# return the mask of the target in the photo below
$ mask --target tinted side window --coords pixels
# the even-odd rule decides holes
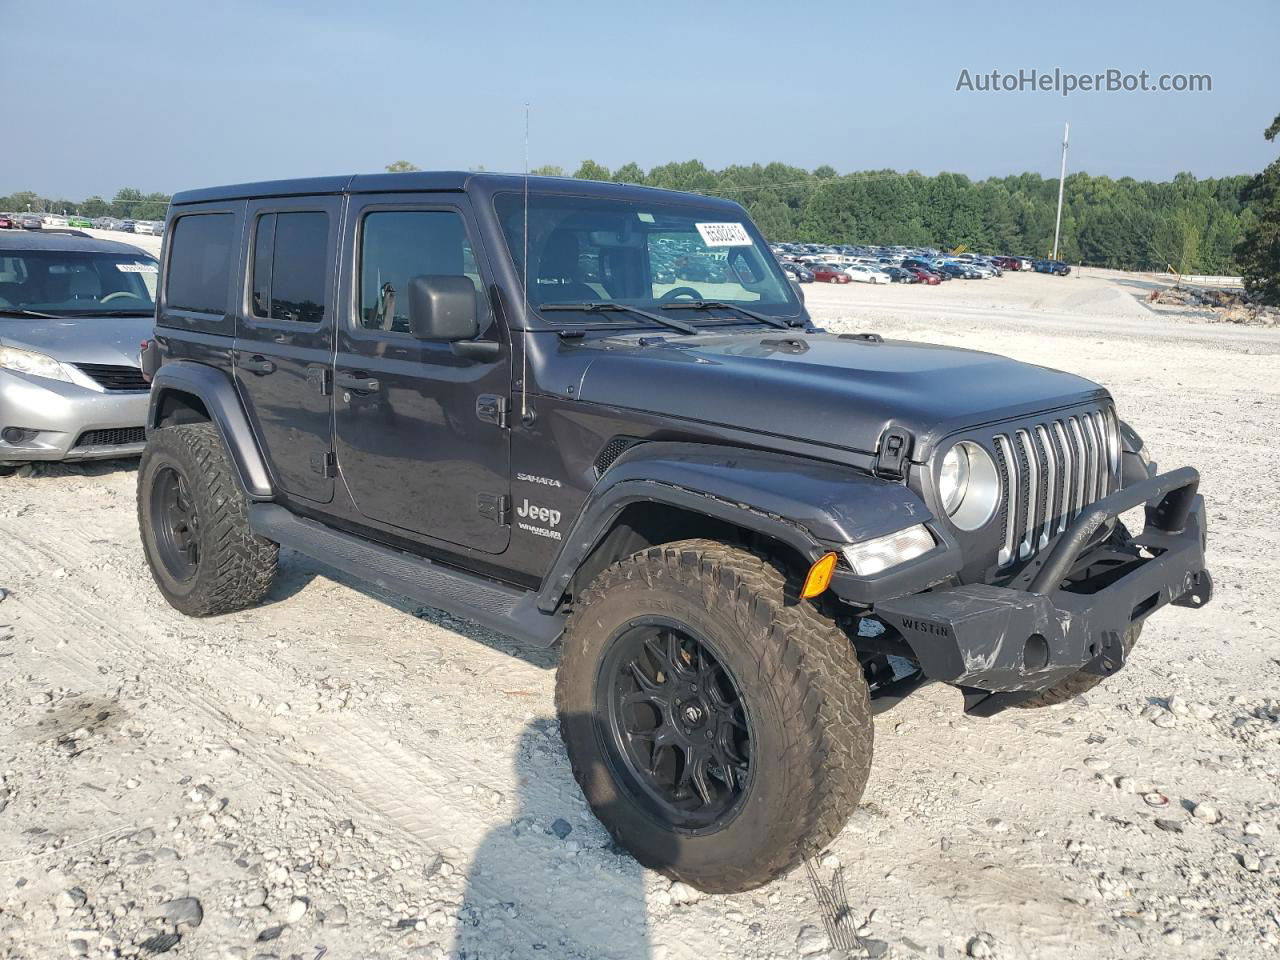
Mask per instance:
[[[483,288],[461,215],[448,211],[385,211],[368,213],[363,220],[361,235],[359,323],[367,329],[405,333],[409,332],[407,291],[410,278],[421,275],[457,275],[469,277],[478,294]],[[478,295],[478,304],[482,330],[488,309]]]
[[[270,290],[275,238],[275,214],[267,214],[258,217],[255,229],[254,246],[254,263],[252,275],[252,311],[255,316],[269,318]]]
[[[261,215],[256,223],[252,285],[252,307],[254,315],[273,319],[317,323],[324,318],[328,271],[327,253],[328,235],[328,214],[323,212],[288,212]]]
[[[225,313],[227,292],[233,258],[234,236],[234,218],[230,213],[186,215],[175,219],[170,242],[171,249],[166,282],[166,301],[169,308],[211,313]]]

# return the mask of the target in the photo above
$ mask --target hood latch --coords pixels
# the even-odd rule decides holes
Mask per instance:
[[[881,478],[900,481],[905,478],[904,465],[910,455],[913,437],[909,431],[899,427],[890,427],[881,435],[874,470],[875,475]]]

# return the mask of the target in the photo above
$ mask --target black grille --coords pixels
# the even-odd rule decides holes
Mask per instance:
[[[149,384],[143,378],[141,370],[135,367],[116,365],[94,364],[76,364],[78,368],[105,389],[111,391],[149,391]]]
[[[1107,410],[1093,410],[1015,428],[992,438],[1002,487],[1000,523],[1004,536],[999,562],[1001,566],[1027,559],[1046,547],[1086,507],[1109,494],[1116,480],[1110,467],[1109,443],[1113,442],[1114,414]]]
[[[75,447],[116,446],[141,443],[145,442],[145,427],[130,427],[124,428],[90,430],[81,434],[76,442]]]

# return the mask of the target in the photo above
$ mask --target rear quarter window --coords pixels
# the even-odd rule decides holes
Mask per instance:
[[[170,309],[222,314],[227,310],[229,283],[236,245],[235,218],[231,213],[187,214],[175,219],[170,232],[170,251],[165,286],[165,306]]]

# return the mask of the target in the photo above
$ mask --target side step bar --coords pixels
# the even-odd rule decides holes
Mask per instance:
[[[298,516],[274,503],[250,503],[249,520],[252,532],[383,589],[470,620],[522,642],[541,647],[552,646],[564,629],[564,616],[541,613],[535,602],[536,594],[465,573],[402,551],[376,544]]]

